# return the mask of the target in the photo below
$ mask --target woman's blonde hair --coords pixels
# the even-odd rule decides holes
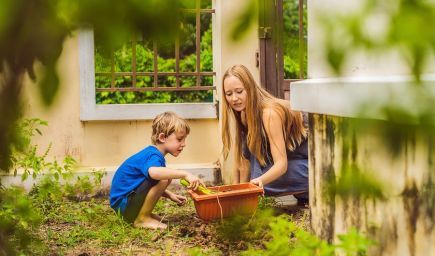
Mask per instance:
[[[185,135],[188,135],[190,131],[190,128],[186,120],[178,116],[174,112],[165,112],[158,115],[154,118],[152,125],[152,133],[151,140],[154,145],[160,143],[158,137],[161,132],[167,137],[173,133],[185,133]]]
[[[248,69],[242,65],[234,65],[225,72],[222,81],[223,108],[222,119],[222,130],[223,150],[224,158],[227,158],[232,145],[231,138],[229,132],[229,119],[234,118],[236,122],[235,147],[236,163],[238,166],[243,156],[241,152],[241,141],[242,131],[245,130],[246,134],[247,146],[250,152],[254,154],[261,165],[265,166],[266,162],[263,150],[268,145],[262,145],[268,141],[267,135],[262,126],[264,108],[271,108],[278,114],[282,121],[282,128],[287,150],[294,151],[297,146],[300,145],[306,136],[306,130],[303,124],[303,118],[301,112],[294,111],[290,110],[289,103],[290,102],[276,98],[261,87],[257,85]],[[242,83],[247,93],[245,113],[246,120],[246,127],[242,124],[241,112],[234,111],[229,105],[225,97],[224,85],[225,79],[232,76],[238,78]]]

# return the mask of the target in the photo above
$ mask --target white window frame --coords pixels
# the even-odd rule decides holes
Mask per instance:
[[[214,92],[214,102],[206,103],[163,103],[141,104],[96,104],[95,72],[94,51],[94,34],[92,28],[80,28],[78,33],[80,87],[80,121],[87,121],[112,120],[150,120],[160,113],[167,111],[173,111],[182,117],[189,119],[217,119],[216,102],[216,92]],[[221,76],[221,71],[215,68],[219,66],[215,64],[220,62],[220,43],[220,34],[216,26],[219,19],[212,15],[213,50],[213,65],[216,76],[213,77],[213,83],[219,91],[216,78]],[[211,1],[214,7],[215,1]]]

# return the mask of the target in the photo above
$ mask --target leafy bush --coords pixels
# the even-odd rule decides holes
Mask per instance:
[[[12,159],[14,174],[17,175],[18,170],[23,170],[22,179],[24,182],[30,175],[36,180],[39,176],[43,177],[34,185],[29,194],[22,188],[13,186],[8,188],[0,186],[0,255],[8,255],[18,253],[22,253],[26,254],[33,253],[36,247],[42,247],[38,244],[38,240],[33,231],[41,224],[41,220],[45,221],[58,211],[55,210],[62,204],[64,197],[75,198],[94,193],[100,188],[102,178],[106,173],[102,170],[94,171],[91,179],[89,176],[78,177],[76,181],[72,182],[72,171],[76,162],[72,157],[68,156],[60,164],[55,160],[49,162],[46,158],[50,149],[51,143],[41,156],[38,153],[38,146],[31,143],[31,138],[37,134],[42,135],[40,126],[48,126],[47,122],[37,118],[35,119],[23,119],[18,126],[22,135],[22,139],[18,147],[13,148]]]
[[[31,199],[26,194],[23,188],[15,187],[11,187],[7,189],[5,188],[0,188],[0,255],[12,255],[16,251],[24,253],[30,253],[30,247],[35,247],[39,239],[34,234],[33,230],[40,226],[41,216],[33,204]]]
[[[225,220],[217,226],[216,232],[222,241],[241,242],[246,242],[249,248],[240,255],[268,255],[272,256],[285,255],[304,255],[308,256],[315,255],[328,255],[332,256],[339,252],[345,255],[366,255],[368,248],[375,243],[370,240],[353,228],[351,228],[347,234],[338,235],[338,243],[334,244],[330,244],[304,229],[304,227],[292,220],[292,216],[285,214],[278,215],[278,213],[272,210],[276,203],[273,199],[261,200],[258,210],[251,216],[235,216]],[[189,255],[203,255],[200,250],[192,250]]]
[[[22,180],[26,180],[28,176],[32,174],[34,179],[36,177],[39,171],[45,169],[47,166],[45,159],[51,147],[51,144],[49,145],[44,154],[40,155],[37,154],[37,146],[31,144],[31,138],[37,134],[42,135],[40,130],[40,126],[48,126],[47,122],[40,119],[34,118],[36,119],[25,119],[20,122],[18,126],[18,133],[21,134],[21,138],[20,142],[12,147],[12,156],[11,154],[12,167],[11,167],[14,172],[14,175],[17,175],[18,169],[23,169]],[[33,174],[30,172],[33,171]]]
[[[255,248],[251,245],[249,249],[243,252],[242,255],[250,256],[253,255],[268,255],[272,256],[283,255],[299,255],[303,256],[322,255],[327,255],[334,256],[339,251],[345,255],[366,255],[368,248],[375,243],[362,235],[353,228],[346,234],[340,235],[338,236],[339,242],[336,244],[330,244],[314,235],[299,227],[286,215],[272,216],[268,215],[267,219],[269,223],[269,229],[264,237],[264,248]],[[263,216],[266,217],[267,213]]]

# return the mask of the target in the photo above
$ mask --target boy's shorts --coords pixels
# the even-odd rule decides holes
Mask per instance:
[[[134,223],[134,222],[140,211],[144,203],[146,197],[149,191],[152,187],[158,183],[158,180],[156,180],[149,178],[151,179],[147,179],[140,185],[134,190],[130,192],[128,196],[127,203],[124,213],[121,213],[122,217],[123,215],[124,220],[130,223]]]

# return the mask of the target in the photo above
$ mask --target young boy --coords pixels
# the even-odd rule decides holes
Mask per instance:
[[[162,223],[159,216],[152,214],[152,211],[160,197],[164,196],[175,202],[179,205],[183,205],[187,201],[186,197],[175,194],[166,189],[171,182],[171,179],[184,178],[190,182],[190,187],[195,190],[202,182],[195,176],[185,171],[167,168],[165,162],[165,155],[168,153],[176,157],[179,155],[185,146],[185,140],[190,131],[190,129],[186,121],[172,112],[165,112],[154,118],[152,126],[152,134],[151,139],[153,144],[145,148],[127,159],[118,169],[113,177],[110,195],[110,205],[115,211],[120,213],[127,222],[132,223],[135,227],[139,227],[155,229],[166,229],[166,224]]]

